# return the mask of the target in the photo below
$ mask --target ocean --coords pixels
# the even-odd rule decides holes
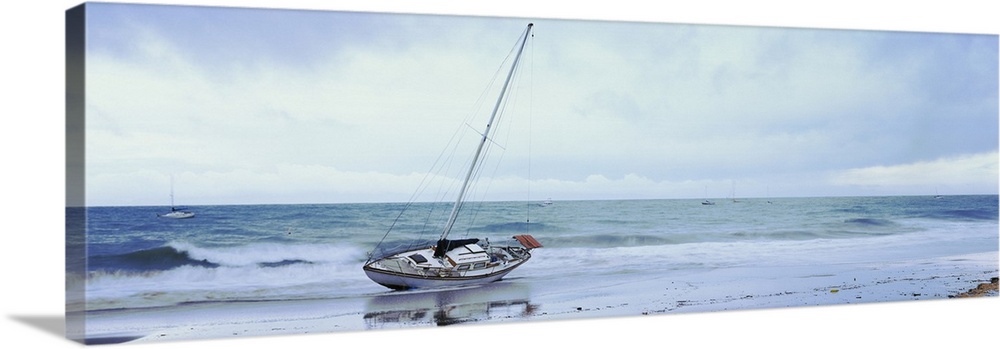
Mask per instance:
[[[197,217],[177,220],[156,217],[168,209],[163,207],[86,207],[86,245],[69,235],[67,249],[84,248],[85,260],[67,260],[67,290],[84,290],[83,304],[70,304],[67,309],[82,309],[94,323],[87,331],[122,331],[135,323],[134,314],[173,314],[184,307],[235,304],[253,304],[260,312],[242,316],[267,316],[266,307],[285,303],[278,318],[297,312],[307,318],[364,317],[364,329],[451,324],[468,320],[483,321],[523,318],[537,314],[587,317],[572,302],[603,304],[605,309],[621,307],[619,314],[680,309],[694,303],[726,303],[727,309],[796,305],[798,301],[766,299],[766,293],[825,293],[814,285],[795,288],[791,284],[811,279],[847,289],[887,283],[886,275],[908,282],[948,277],[968,280],[996,276],[998,243],[997,195],[943,196],[784,198],[718,200],[715,205],[702,205],[700,200],[629,200],[530,202],[490,202],[468,206],[449,238],[488,238],[495,243],[527,232],[545,246],[534,250],[532,259],[496,284],[457,293],[389,290],[367,279],[361,267],[370,255],[416,244],[429,244],[437,239],[451,206],[416,202],[401,216],[402,203],[188,206]],[[903,270],[909,275],[891,275],[881,267],[945,258],[986,253],[994,259],[969,267],[942,266],[924,276],[913,276],[928,266]],[[863,294],[865,301],[942,298],[963,290],[971,280],[934,291],[874,291]],[[867,270],[877,273],[870,280],[846,279],[842,270]],[[748,289],[707,294],[716,280]],[[190,323],[191,315],[158,325],[146,318],[152,329]],[[457,315],[441,316],[442,309],[477,305]],[[757,298],[747,304],[752,287],[757,287]],[[323,312],[308,302],[327,302]],[[747,293],[739,303],[732,293]],[[347,321],[344,329],[359,328]]]
[[[499,283],[577,287],[663,277],[681,281],[683,276],[720,269],[744,267],[797,267],[886,262],[998,251],[998,197],[992,194],[935,198],[931,196],[793,198],[718,200],[715,205],[702,205],[700,200],[559,201],[547,206],[536,202],[489,202],[463,208],[463,217],[448,238],[478,237],[501,241],[517,234],[531,234],[545,246],[533,251],[532,259]],[[373,248],[392,249],[411,243],[430,243],[438,238],[450,205],[415,203],[401,216],[402,203],[365,203],[359,204],[245,205],[189,206],[196,218],[177,220],[156,217],[165,207],[86,207],[86,260],[67,261],[70,274],[85,262],[86,275],[68,275],[68,289],[85,289],[87,312],[152,308],[197,303],[345,299],[395,293],[368,280],[361,268]]]

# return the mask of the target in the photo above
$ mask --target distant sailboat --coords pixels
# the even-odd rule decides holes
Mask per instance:
[[[735,181],[732,181],[732,202],[737,203],[739,202],[736,197],[735,192]]]
[[[489,139],[491,128],[497,115],[517,66],[526,43],[530,36],[532,24],[528,25],[519,41],[519,47],[490,118],[479,142],[448,220],[439,239],[422,246],[378,258],[372,252],[362,268],[371,281],[392,289],[431,288],[484,284],[497,281],[531,258],[531,250],[543,246],[530,235],[516,235],[512,237],[518,244],[492,243],[487,239],[481,243],[479,238],[452,240],[447,238],[460,213],[470,181],[480,164],[480,156]]]
[[[703,205],[715,205],[715,202],[712,201],[707,199],[707,185],[705,188],[705,195],[706,199],[700,203]]]
[[[196,215],[192,212],[177,208],[174,204],[174,189],[173,178],[171,175],[171,181],[170,202],[171,210],[169,213],[161,214],[157,214],[157,216],[162,218],[181,219],[192,218]]]

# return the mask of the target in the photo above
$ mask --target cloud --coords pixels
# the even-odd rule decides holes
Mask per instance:
[[[831,176],[830,182],[835,185],[842,186],[856,186],[905,189],[915,187],[979,188],[981,192],[996,192],[1000,173],[998,169],[998,151],[993,151],[986,153],[965,155],[899,165],[883,166],[875,166],[845,170]]]
[[[521,70],[528,77],[516,102],[530,102],[531,119],[503,119],[514,130],[493,135],[504,150],[504,164],[493,175],[495,193],[512,193],[528,184],[542,196],[585,198],[702,197],[706,189],[726,193],[734,180],[742,192],[763,196],[771,185],[779,195],[832,195],[876,179],[876,164],[928,163],[961,155],[995,151],[997,142],[996,37],[876,32],[555,20],[536,22],[535,36]],[[118,18],[94,26],[88,60],[87,129],[88,191],[102,202],[158,202],[169,174],[187,174],[186,183],[207,202],[276,202],[406,200],[415,184],[410,175],[426,170],[453,134],[475,139],[497,95],[483,87],[514,43],[524,20],[507,19],[259,10],[245,20],[224,21],[235,14],[220,9],[208,14],[180,9],[160,13],[147,6],[142,12],[127,5],[112,5]],[[457,160],[475,148],[463,144],[455,150]],[[530,154],[532,180],[523,172]],[[248,28],[258,19],[267,25]],[[209,36],[197,35],[215,25]],[[283,188],[283,194],[264,188]]]
[[[328,166],[306,165],[277,165],[273,169],[264,171],[241,169],[226,171],[183,172],[173,175],[175,186],[174,191],[177,205],[246,204],[350,203],[357,202],[405,202],[419,188],[426,187],[427,181],[444,181],[443,187],[454,187],[454,179],[427,175],[421,173],[393,174],[375,172],[347,171]],[[165,205],[169,202],[170,176],[151,170],[139,170],[134,172],[102,173],[89,176],[87,186],[101,189],[87,194],[87,205]]]

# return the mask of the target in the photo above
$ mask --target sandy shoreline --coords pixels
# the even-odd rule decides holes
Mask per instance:
[[[144,310],[98,312],[90,315],[88,343],[147,342],[389,329],[446,326],[470,323],[501,323],[513,321],[540,321],[798,307],[806,306],[960,298],[975,296],[996,297],[997,253],[991,252],[948,257],[887,263],[858,263],[821,266],[752,267],[706,270],[678,275],[667,273],[651,277],[647,274],[617,279],[617,284],[549,282],[515,277],[485,286],[453,290],[388,292],[337,299],[192,304]]]

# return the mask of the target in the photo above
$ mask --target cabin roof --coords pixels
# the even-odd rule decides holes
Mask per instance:
[[[447,256],[452,259],[456,263],[460,264],[467,263],[472,263],[484,261],[489,261],[489,257],[486,251],[479,245],[474,243],[461,246],[452,250],[447,253]]]

